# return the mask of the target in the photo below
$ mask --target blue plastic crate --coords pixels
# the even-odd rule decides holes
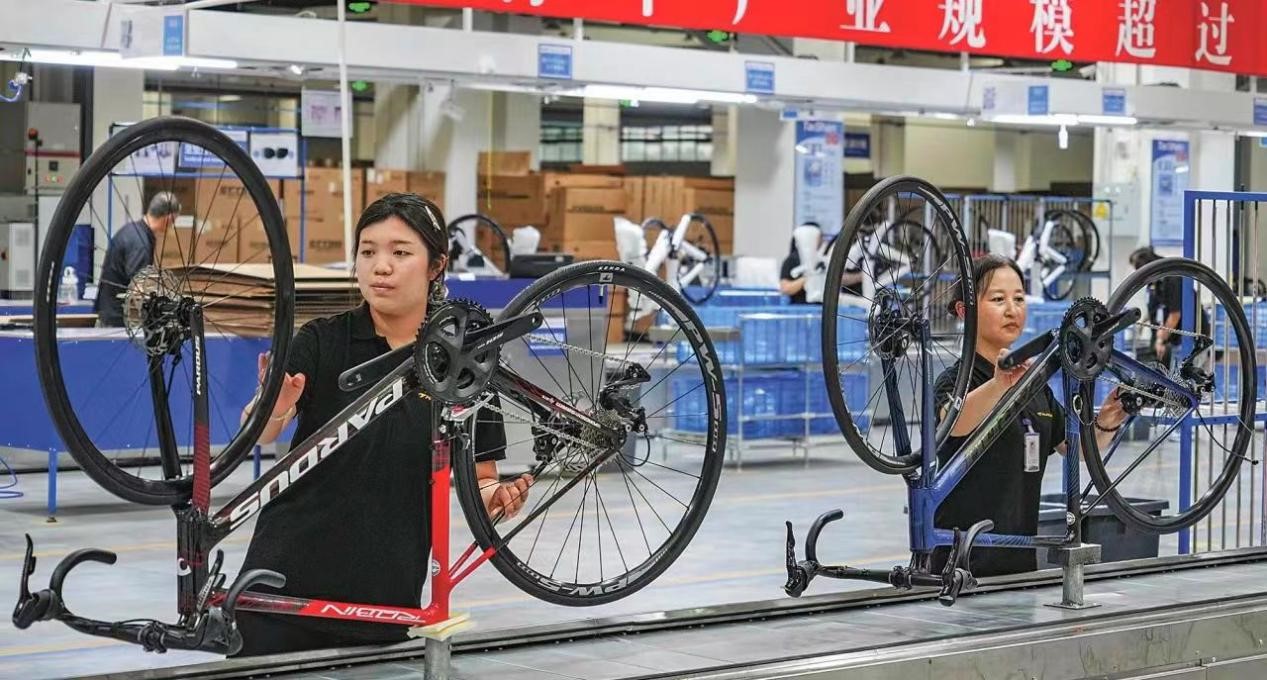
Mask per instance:
[[[1219,401],[1227,400],[1232,401],[1239,399],[1240,370],[1237,366],[1231,366],[1226,369],[1221,365],[1215,368],[1215,385],[1214,400]],[[1267,392],[1267,365],[1258,365],[1257,373],[1256,398],[1261,400]],[[1224,389],[1225,377],[1226,379],[1226,390]]]
[[[722,307],[783,307],[789,305],[789,298],[776,290],[728,289],[719,289],[705,304],[705,306]]]
[[[1257,348],[1267,348],[1267,302],[1257,302],[1243,305],[1243,309]],[[1217,346],[1222,347],[1225,343],[1230,347],[1239,347],[1235,333],[1227,324],[1226,310],[1222,304],[1216,304],[1213,325],[1213,338]]]
[[[708,423],[704,389],[696,387],[701,383],[698,379],[676,377],[671,380],[675,428],[684,432],[705,433]],[[780,374],[745,377],[743,387],[743,416],[779,416],[779,404],[782,394],[784,377]],[[776,437],[782,434],[781,420],[758,420],[744,423],[743,436],[749,439],[760,439]],[[740,392],[737,378],[728,378],[724,381],[727,398],[727,432],[732,435],[737,434],[740,412],[736,404],[736,395]]]

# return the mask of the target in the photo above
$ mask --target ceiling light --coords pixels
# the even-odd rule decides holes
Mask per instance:
[[[1079,124],[1078,117],[1071,114],[1034,115],[1013,114],[1003,114],[988,118],[992,122],[998,124],[1033,125],[1071,126]]]
[[[1077,114],[1078,123],[1090,125],[1125,126],[1132,126],[1138,124],[1138,119],[1132,116]]]
[[[1267,138],[1267,130],[1242,130],[1235,133],[1239,136],[1258,138]]]
[[[288,67],[288,69],[291,73],[296,76],[302,76],[305,70],[303,66],[297,64],[293,64]]]
[[[0,52],[0,60],[17,61],[25,60],[36,63],[81,66],[148,69],[153,70],[173,71],[183,68],[238,69],[238,63],[232,60],[189,57],[146,57],[125,59],[117,52],[86,50],[66,50],[32,49],[24,52]]]
[[[636,100],[643,102],[694,104],[701,102],[713,102],[747,104],[757,103],[758,99],[755,95],[742,93],[655,87],[639,87],[612,85],[587,85],[582,88],[562,92],[561,94],[595,99]]]

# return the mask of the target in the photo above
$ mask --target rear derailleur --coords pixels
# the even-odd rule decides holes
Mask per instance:
[[[116,639],[141,645],[147,651],[164,653],[169,649],[202,651],[231,656],[241,650],[243,642],[236,625],[235,610],[238,599],[247,588],[258,584],[281,588],[285,582],[284,576],[275,572],[257,569],[239,575],[218,606],[208,606],[212,596],[225,581],[225,577],[220,571],[224,554],[218,551],[217,558],[195,608],[197,615],[190,620],[173,625],[151,620],[116,622],[95,621],[74,615],[65,604],[62,592],[64,581],[69,572],[81,563],[89,561],[112,565],[118,560],[115,553],[98,549],[81,549],[70,554],[59,563],[51,576],[49,588],[33,593],[29,590],[29,578],[34,572],[36,564],[32,539],[26,535],[27,544],[20,584],[19,598],[11,618],[16,628],[25,629],[37,621],[57,620],[82,633]]]
[[[902,589],[917,587],[940,587],[938,601],[945,606],[952,606],[961,594],[972,592],[978,584],[968,568],[971,548],[979,535],[992,529],[994,524],[988,519],[975,523],[965,533],[955,528],[953,545],[941,574],[933,574],[917,564],[914,557],[909,567],[896,566],[889,572],[843,566],[822,565],[817,558],[817,540],[826,524],[843,518],[844,512],[838,509],[823,514],[816,519],[809,530],[806,541],[806,559],[798,562],[796,558],[794,531],[791,522],[787,522],[786,561],[788,579],[784,587],[785,592],[792,597],[799,597],[816,576],[841,579],[861,580],[887,584]]]

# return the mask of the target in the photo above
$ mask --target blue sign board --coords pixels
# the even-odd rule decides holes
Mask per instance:
[[[1183,244],[1183,193],[1188,188],[1189,169],[1189,143],[1185,140],[1154,139],[1152,143],[1152,178],[1150,214],[1151,218],[1150,233],[1152,245],[1172,246]]]
[[[1029,115],[1047,115],[1049,112],[1049,86],[1045,85],[1034,85],[1028,87],[1028,106],[1027,111]]]
[[[1102,113],[1105,115],[1126,115],[1126,89],[1116,88],[1102,90]]]
[[[547,78],[569,80],[573,79],[573,52],[571,46],[554,44],[540,44],[539,48],[538,61],[538,77]]]
[[[172,14],[164,17],[163,26],[163,38],[162,55],[167,56],[183,56],[185,52],[185,18],[183,14]]]
[[[871,154],[870,143],[870,134],[866,132],[846,132],[844,135],[844,156],[847,158],[870,158]]]
[[[1257,126],[1267,126],[1267,98],[1255,98],[1253,108],[1253,124]]]
[[[747,61],[745,67],[746,92],[761,94],[775,94],[775,65],[771,62]]]

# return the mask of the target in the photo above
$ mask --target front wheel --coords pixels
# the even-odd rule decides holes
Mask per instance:
[[[503,347],[500,368],[490,384],[497,399],[486,402],[468,425],[470,433],[489,430],[474,426],[481,421],[503,424],[504,440],[472,443],[475,454],[502,454],[497,470],[502,481],[536,472],[526,504],[515,517],[491,519],[484,506],[474,456],[455,457],[456,487],[468,524],[481,548],[494,550],[490,561],[512,583],[538,599],[569,606],[599,605],[622,598],[648,585],[675,561],[696,533],[711,503],[723,463],[726,435],[726,398],[720,361],[698,315],[674,289],[645,270],[618,262],[594,261],[568,266],[538,280],[515,297],[503,311],[501,320],[540,311],[545,322],[530,334]],[[656,342],[624,342],[625,317],[633,310],[655,307],[661,320]],[[586,425],[565,412],[574,409],[601,426]],[[508,376],[520,376],[531,388],[516,387]],[[542,400],[556,402],[554,408],[541,408]]]

